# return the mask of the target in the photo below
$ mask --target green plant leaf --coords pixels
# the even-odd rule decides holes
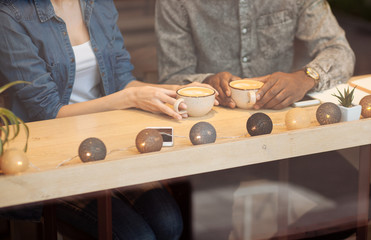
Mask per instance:
[[[3,154],[4,150],[4,145],[8,142],[14,139],[19,135],[20,131],[20,125],[22,125],[24,129],[26,136],[26,141],[23,152],[26,152],[28,147],[29,131],[29,129],[27,125],[11,111],[5,108],[0,108],[0,119],[2,122],[2,127],[0,124],[0,131],[3,133],[0,138],[0,156]],[[30,84],[30,82],[24,81],[18,80],[20,81],[14,81],[0,87],[0,94],[7,90],[9,88],[17,84]],[[9,125],[11,125],[13,129],[13,134],[11,137],[10,132]]]
[[[354,97],[354,91],[357,86],[355,86],[350,92],[349,86],[345,89],[344,87],[343,93],[337,88],[336,88],[338,93],[336,94],[332,94],[332,96],[336,96],[334,97],[338,98],[339,104],[345,107],[351,107]]]
[[[2,133],[3,132],[6,134],[3,136],[1,136],[1,140],[3,138],[5,139],[1,141],[4,141],[4,145],[7,141],[9,136],[9,125],[8,120],[4,115],[0,113],[0,117],[3,124],[3,126],[1,126]],[[5,128],[3,127],[4,125],[5,127]]]
[[[8,119],[10,124],[12,124],[13,130],[13,136],[9,139],[12,140],[18,136],[20,130],[19,123],[18,119],[13,112],[5,108],[1,108],[1,112],[0,113]]]
[[[19,118],[11,111],[5,108],[0,108],[0,118],[3,122],[4,124],[5,125],[0,127],[0,128],[4,133],[5,135],[1,137],[0,156],[1,156],[3,152],[3,148],[6,142],[10,141],[14,139],[19,135],[20,131],[20,125],[22,125],[25,131],[26,135],[26,142],[24,148],[24,152],[26,152],[28,147],[29,131],[28,126]],[[13,134],[11,137],[9,134],[9,124],[11,124],[13,128]]]
[[[24,150],[22,151],[27,152],[28,146],[29,133],[29,129],[27,125],[19,118],[17,116],[18,121],[21,123],[24,128],[26,135],[26,142],[24,148]]]
[[[7,137],[4,137],[4,141],[1,137],[0,140],[0,156],[2,155],[3,147],[7,141],[8,140]],[[8,134],[8,130],[7,132],[6,128],[3,128],[1,125],[0,130],[5,133],[5,136],[9,135]]]
[[[351,90],[350,94],[351,98],[351,102],[353,102],[354,98],[354,90],[356,89],[357,85]]]
[[[19,80],[17,81],[11,82],[6,84],[1,87],[0,88],[0,94],[7,90],[9,88],[15,85],[23,83],[26,84],[30,84],[30,82]]]

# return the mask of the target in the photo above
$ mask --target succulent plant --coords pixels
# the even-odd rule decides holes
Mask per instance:
[[[21,125],[23,127],[26,134],[26,142],[23,151],[26,152],[27,150],[28,141],[29,135],[29,130],[26,124],[11,111],[9,109],[2,107],[0,107],[0,122],[1,120],[0,129],[1,133],[0,142],[0,156],[3,154],[4,146],[6,143],[14,139],[19,135],[21,129]],[[0,88],[0,94],[1,94],[6,90],[14,85],[23,83],[25,84],[29,84],[29,82],[23,81],[15,81],[10,83],[9,83],[1,87]],[[13,131],[11,133],[11,129],[12,127]]]
[[[356,86],[351,90],[349,89],[349,85],[346,89],[344,87],[344,92],[342,93],[337,87],[338,94],[333,94],[331,95],[337,97],[339,102],[341,106],[347,107],[351,107],[354,97],[354,91],[357,86]]]

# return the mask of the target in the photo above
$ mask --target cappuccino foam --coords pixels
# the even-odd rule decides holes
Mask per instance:
[[[208,88],[198,87],[187,87],[178,90],[178,94],[183,96],[190,97],[201,97],[213,95],[215,93],[214,90]]]
[[[230,82],[230,84],[231,87],[246,90],[251,90],[258,89],[262,87],[264,83],[259,81],[251,80],[237,80]]]

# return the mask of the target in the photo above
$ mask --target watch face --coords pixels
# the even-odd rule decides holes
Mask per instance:
[[[309,67],[307,69],[306,67],[306,72],[308,76],[309,76],[315,80],[319,80],[319,74],[313,69]]]

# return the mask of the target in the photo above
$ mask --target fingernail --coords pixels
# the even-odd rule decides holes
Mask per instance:
[[[260,100],[260,94],[256,94],[256,99],[259,100]]]
[[[257,105],[254,105],[254,109],[258,110],[259,109],[261,108]]]

